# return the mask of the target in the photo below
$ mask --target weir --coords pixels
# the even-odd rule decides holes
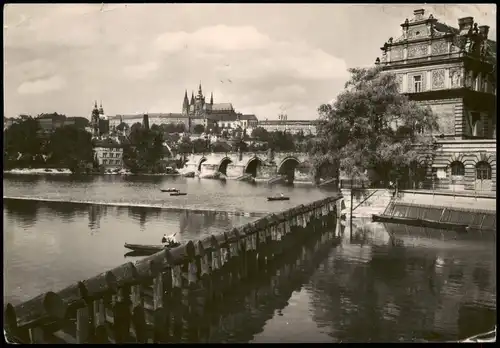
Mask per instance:
[[[77,283],[57,292],[48,292],[18,305],[7,304],[4,308],[4,329],[10,339],[23,343],[115,343],[210,342],[224,340],[217,331],[222,317],[236,331],[239,324],[245,322],[245,310],[239,310],[237,305],[242,297],[251,308],[262,307],[262,301],[267,302],[271,309],[286,306],[286,298],[293,289],[292,285],[300,286],[304,269],[313,268],[327,246],[338,241],[341,229],[336,228],[342,195],[338,194],[313,203],[292,208],[281,213],[269,215],[253,222],[219,235],[213,235],[196,242],[190,241],[180,247],[163,251],[134,263],[129,262],[89,279]]]

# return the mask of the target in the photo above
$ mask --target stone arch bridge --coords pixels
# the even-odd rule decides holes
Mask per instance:
[[[257,180],[265,181],[282,180],[289,183],[298,182],[312,182],[311,170],[311,166],[308,160],[309,155],[305,153],[289,152],[277,152],[273,153],[267,152],[240,153],[236,152],[229,152],[227,153],[193,154],[188,157],[188,161],[185,166],[186,172],[193,172],[201,178],[211,178],[218,177],[222,174],[229,179],[238,179],[253,178]]]

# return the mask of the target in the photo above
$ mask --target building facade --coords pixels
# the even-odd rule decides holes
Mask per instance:
[[[94,144],[94,155],[99,165],[104,167],[104,169],[121,169],[123,166],[123,146],[111,140],[105,140],[103,141],[99,141]]]
[[[270,132],[278,131],[285,132],[293,134],[297,134],[301,132],[305,135],[316,135],[317,131],[317,121],[313,120],[266,120],[264,121],[259,121],[258,126],[263,128]]]
[[[414,10],[413,18],[401,24],[402,33],[397,39],[390,38],[382,48],[382,58],[376,60],[376,64],[381,64],[385,70],[395,73],[401,92],[423,105],[429,106],[438,117],[439,130],[437,135],[438,147],[435,153],[422,159],[429,169],[427,174],[434,186],[443,189],[457,190],[496,191],[496,42],[488,39],[489,26],[475,24],[473,17],[466,17],[458,20],[458,28],[439,22],[432,14],[426,15],[424,10]]]

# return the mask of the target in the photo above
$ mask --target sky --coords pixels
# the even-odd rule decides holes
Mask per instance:
[[[54,4],[10,4],[4,6],[4,116],[9,117],[25,114],[37,115],[41,113],[57,112],[69,116],[89,117],[95,100],[102,101],[106,115],[163,112],[181,112],[185,89],[196,94],[200,81],[208,101],[212,91],[216,102],[230,102],[238,112],[255,114],[259,119],[277,119],[279,113],[286,113],[289,119],[316,119],[318,106],[334,100],[349,77],[347,69],[351,67],[370,66],[381,53],[380,48],[390,37],[399,38],[403,21],[413,16],[413,10],[422,8],[439,20],[456,27],[458,18],[471,16],[481,25],[490,25],[490,39],[496,40],[496,5],[434,5],[286,4]]]

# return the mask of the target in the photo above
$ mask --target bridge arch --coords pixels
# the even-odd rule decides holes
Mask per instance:
[[[200,171],[201,171],[201,167],[203,163],[207,161],[207,158],[203,157],[199,160],[199,161],[197,165],[197,170]]]
[[[262,163],[262,161],[259,157],[255,156],[254,156],[248,160],[244,168],[244,174],[251,174],[253,178],[257,177],[258,171],[259,173],[259,168]]]
[[[225,157],[223,158],[222,158],[218,165],[218,172],[219,172],[227,176],[227,166],[233,162],[229,157]]]
[[[279,165],[277,171],[278,175],[286,176],[287,178],[286,179],[288,183],[292,184],[295,177],[295,170],[300,163],[300,160],[293,156],[288,156],[283,159]]]

